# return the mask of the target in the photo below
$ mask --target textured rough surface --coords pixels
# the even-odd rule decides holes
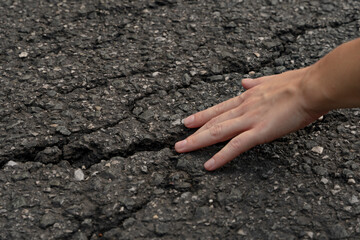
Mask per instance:
[[[221,144],[192,153],[179,155],[173,151],[173,144],[192,132],[181,125],[181,118],[234,96],[243,90],[240,83],[242,77],[258,77],[310,65],[338,45],[359,36],[360,24],[360,2],[354,0],[338,1],[256,0],[193,1],[187,0],[92,0],[86,1],[64,0],[49,1],[5,0],[0,3],[0,225],[0,239],[304,239],[360,239],[360,170],[359,109],[333,111],[314,124],[278,140],[252,149],[218,171],[210,173],[203,170],[202,164],[220,148]]]

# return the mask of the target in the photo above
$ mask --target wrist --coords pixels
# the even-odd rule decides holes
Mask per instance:
[[[303,97],[303,109],[311,115],[315,116],[320,115],[320,116],[335,108],[334,107],[334,100],[330,89],[332,88],[323,84],[325,76],[322,72],[322,65],[321,61],[316,63],[303,69],[304,71],[300,84],[301,93]]]
[[[348,108],[360,106],[360,64],[359,66],[360,57],[359,53],[360,47],[360,38],[353,41],[343,44],[331,52],[314,64],[308,68],[302,80],[302,92],[304,96],[305,106],[314,111],[327,111],[339,108]]]

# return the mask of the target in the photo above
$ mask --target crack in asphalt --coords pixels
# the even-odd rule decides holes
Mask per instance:
[[[294,41],[285,41],[285,43],[295,43],[298,36],[306,34],[307,31],[310,30],[325,29],[329,27],[334,29],[339,28],[345,25],[351,24],[355,22],[360,20],[360,18],[358,18],[356,14],[351,14],[351,19],[343,22],[335,21],[331,22],[331,21],[326,23],[325,25],[315,24],[317,25],[310,25],[306,24],[301,26],[296,26],[296,28],[294,29],[279,30],[274,36],[278,37],[279,41],[280,40],[282,39],[280,37],[289,33],[293,34],[294,36]]]
[[[284,31],[280,31],[275,37],[282,42],[284,49],[280,53],[279,57],[286,53],[286,50],[289,45],[295,43],[297,37],[304,34],[309,30],[323,29],[329,27],[334,28],[338,28],[344,25],[353,23],[359,20],[355,15],[351,15],[351,19],[343,22],[329,22],[325,25],[311,25],[297,26],[296,29],[288,29]],[[70,137],[66,137],[55,144],[45,145],[39,144],[37,147],[29,149],[16,155],[9,155],[8,158],[22,159],[26,161],[34,161],[36,154],[48,147],[59,146],[62,150],[69,143],[69,139],[86,134],[94,133],[102,129],[107,129],[117,125],[126,118],[122,118],[114,122],[89,130],[84,130],[74,133]],[[126,151],[112,153],[110,157],[103,159],[98,159],[92,162],[90,166],[97,163],[101,160],[108,160],[112,157],[119,156],[126,158],[140,152],[153,150],[154,152],[168,147],[172,147],[174,143],[169,143],[170,138],[163,141],[152,140],[144,146],[142,142],[131,145],[130,149]],[[109,80],[114,79],[123,79],[141,74],[142,75],[153,73],[154,71],[139,71],[134,71],[129,75],[122,74],[114,76],[110,76],[99,80],[100,84],[90,87],[82,86],[74,88],[70,90],[59,92],[63,95],[69,94],[78,89],[86,89],[87,91],[111,84]],[[232,61],[227,61],[230,65],[230,69],[222,71],[221,75],[236,73],[244,75],[250,70],[243,61],[234,65]],[[140,93],[140,96],[136,96],[130,105],[127,113],[131,116],[135,117],[139,122],[142,122],[137,115],[132,113],[133,108],[136,103],[148,97],[156,96],[159,93],[156,91],[151,93]],[[270,57],[263,59],[258,67],[251,70],[256,72],[272,63],[273,59]],[[168,93],[171,90],[175,90],[186,89],[193,86],[191,84],[185,85],[175,86],[175,88],[168,88],[164,90]],[[195,75],[192,79],[197,77],[205,82],[210,77],[214,74],[207,74],[205,75]],[[282,36],[290,33],[293,34],[295,38],[291,41],[281,39]],[[155,70],[156,71],[166,71],[172,67],[168,66],[163,66]],[[5,165],[7,161],[3,161],[1,168]],[[72,160],[72,164],[76,164],[76,160]],[[170,142],[174,142],[175,137],[173,137]],[[37,97],[40,98],[44,95],[42,94]],[[87,155],[87,156],[91,154],[91,150]],[[115,40],[109,40],[110,42]],[[8,116],[11,115],[9,112]],[[31,106],[31,104],[26,106]]]

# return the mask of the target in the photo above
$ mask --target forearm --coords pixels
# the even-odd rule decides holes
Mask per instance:
[[[303,90],[306,104],[315,112],[328,111],[333,109],[342,108],[360,107],[360,38],[341,45],[310,67],[303,80]]]

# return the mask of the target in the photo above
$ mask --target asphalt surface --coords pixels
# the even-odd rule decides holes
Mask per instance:
[[[268,75],[310,65],[341,43],[359,37],[360,23],[360,2],[353,0],[337,1],[255,0],[194,1],[190,0],[92,0],[84,1],[2,0],[0,7],[0,239],[285,239],[360,239],[360,168],[359,109],[332,111],[321,120],[297,132],[275,141],[252,149],[221,169],[211,173],[204,171],[203,163],[221,148],[221,144],[187,154],[177,154],[173,148],[174,143],[192,133],[180,124],[182,118],[234,96],[243,91],[240,78]]]

